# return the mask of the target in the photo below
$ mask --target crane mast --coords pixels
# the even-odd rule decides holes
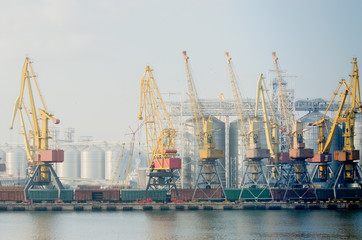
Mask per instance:
[[[176,181],[178,178],[177,172],[181,167],[181,159],[176,157],[177,150],[175,150],[175,136],[176,132],[173,126],[158,88],[151,69],[149,66],[146,66],[144,74],[141,80],[140,109],[138,120],[144,119],[144,123],[146,130],[146,137],[147,153],[148,167],[150,171],[149,178],[146,190],[153,189],[166,189],[170,191],[175,188],[177,193]]]
[[[246,151],[246,168],[243,175],[241,182],[241,191],[239,197],[241,199],[244,193],[244,191],[248,192],[248,199],[254,200],[256,201],[264,199],[265,192],[270,191],[270,186],[264,169],[262,160],[270,157],[270,149],[265,149],[261,148],[260,137],[259,125],[258,116],[258,109],[259,97],[261,96],[263,108],[266,108],[264,96],[261,85],[262,81],[262,74],[260,74],[258,79],[258,83],[256,95],[256,107],[254,117],[253,119],[249,119],[249,131],[247,135],[249,139],[248,140],[249,145]],[[271,134],[269,126],[269,120],[266,114],[266,109],[264,109],[265,122],[267,141],[270,136],[269,142],[269,146],[272,147],[271,142]],[[270,199],[269,197],[266,199]]]
[[[353,58],[352,62],[353,66],[350,83],[343,79],[341,80],[332,100],[321,120],[313,124],[319,128],[319,136],[318,140],[319,148],[318,154],[316,154],[310,162],[317,163],[313,175],[317,181],[329,181],[328,187],[333,187],[334,193],[334,197],[338,198],[337,189],[341,187],[362,188],[362,174],[361,169],[357,162],[360,158],[360,154],[359,150],[355,150],[354,143],[354,135],[355,115],[358,111],[362,114],[360,95],[359,72],[357,62],[357,58]],[[336,130],[338,124],[344,124],[344,132],[343,136],[344,140],[343,150],[334,152],[334,160],[340,162],[337,170],[334,175],[328,166],[328,163],[332,160],[329,152]],[[327,126],[328,119],[325,118],[326,114],[334,99],[338,95],[339,91],[343,85],[346,89],[340,93],[340,105],[330,130],[329,130],[327,139],[325,139],[325,130]]]
[[[143,125],[143,123],[142,122],[134,132],[131,128],[132,134],[132,138],[130,144],[129,156],[128,157],[126,173],[125,181],[124,182],[126,186],[130,186],[130,177],[132,164],[132,160],[134,151],[134,147],[135,143],[136,133],[140,130]]]
[[[280,72],[278,61],[278,57],[276,56],[276,52],[272,52],[273,59],[277,82],[278,107],[281,120],[282,133],[281,146],[281,152],[288,152],[289,148],[292,148],[293,145],[292,140],[291,133],[293,129],[293,125],[295,124],[294,117],[293,109],[291,105],[291,101],[288,100],[286,91],[285,87],[285,83]]]
[[[49,134],[48,121],[52,120],[54,124],[59,124],[59,120],[54,118],[46,109],[45,103],[42,96],[29,58],[26,58],[22,70],[20,94],[16,101],[13,112],[11,122],[10,129],[13,129],[13,125],[18,112],[20,119],[27,157],[29,162],[28,175],[28,179],[24,190],[25,196],[25,200],[29,200],[29,190],[32,188],[42,188],[42,186],[50,185],[54,181],[58,191],[58,197],[60,200],[60,193],[63,187],[56,174],[51,163],[64,161],[64,151],[59,149],[57,150],[50,150],[48,144]],[[34,83],[42,105],[42,110],[40,107],[37,112],[31,83],[33,79]],[[30,112],[27,111],[24,101],[24,94],[27,85],[30,108]],[[30,123],[30,128],[29,135],[23,115],[23,111],[24,111]]]
[[[233,93],[234,101],[236,105],[236,109],[238,114],[238,116],[240,119],[240,128],[242,132],[242,136],[246,136],[248,131],[246,125],[247,120],[244,113],[244,109],[242,100],[242,96],[240,90],[240,89],[236,80],[236,77],[231,63],[231,59],[233,59],[229,56],[229,52],[225,52],[225,53],[227,60],[228,67],[231,83]],[[244,147],[247,144],[243,141]]]
[[[119,169],[122,157],[123,157],[123,155],[125,147],[125,143],[122,143],[122,146],[117,158],[116,163],[112,172],[111,181],[111,187],[113,187],[117,179],[117,177],[119,173]]]
[[[218,165],[217,159],[224,158],[224,151],[220,149],[216,149],[216,145],[213,140],[213,124],[212,115],[207,118],[202,114],[200,102],[197,93],[193,79],[189,64],[189,58],[187,55],[186,51],[183,51],[188,86],[189,93],[188,93],[192,106],[194,126],[194,133],[197,138],[197,142],[199,147],[200,157],[200,162],[199,173],[195,185],[195,190],[193,196],[194,200],[197,189],[200,189],[203,193],[204,196],[199,200],[209,200],[214,197],[214,193],[219,189],[224,191],[222,183],[217,169]],[[202,190],[206,188],[207,189],[214,189],[214,192],[207,192]]]
[[[274,164],[277,164],[278,160],[279,148],[279,140],[278,133],[279,129],[276,120],[274,111],[268,94],[266,89],[263,75],[261,74],[259,78],[257,86],[257,90],[255,110],[254,119],[257,119],[258,111],[259,100],[261,101],[263,113],[263,117],[266,139],[268,148],[270,152],[270,156]],[[267,108],[266,102],[265,98],[267,98],[268,104],[270,108],[271,114],[271,118],[269,118]]]

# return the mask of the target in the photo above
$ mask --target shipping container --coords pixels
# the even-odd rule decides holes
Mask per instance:
[[[53,201],[58,199],[58,190],[56,189],[29,189],[28,194],[29,192],[29,200],[38,201]]]
[[[120,201],[120,190],[116,189],[92,189],[94,190],[88,189],[78,189],[76,190],[75,191],[75,196],[74,200],[79,201]]]
[[[215,199],[215,200],[219,200],[223,198],[223,193],[221,189],[220,188],[218,189],[196,189],[196,192],[195,191],[195,189],[178,189],[178,192],[179,196],[177,197],[176,191],[173,189],[171,192],[171,198],[177,198],[181,200],[188,201],[189,201],[193,200],[193,196],[194,196],[194,199],[206,199],[210,196],[210,200]],[[195,193],[195,197],[194,195],[194,191]]]
[[[139,200],[152,199],[152,201],[161,202],[165,202],[167,197],[167,190],[151,190],[145,191],[147,190],[133,189],[123,189],[125,190],[121,190],[121,198],[122,202],[131,202]]]
[[[334,194],[333,189],[329,188],[318,188],[320,189],[316,189],[317,195],[318,200],[324,201],[334,199]]]
[[[358,188],[341,188],[336,190],[337,192],[337,199],[341,199],[356,200],[362,199],[362,189]]]
[[[269,189],[265,188],[245,188],[243,192],[240,200],[244,200],[242,199],[249,200],[253,200],[257,198],[261,200],[271,199],[271,197]],[[239,200],[241,189],[224,189],[225,193],[226,200],[231,201],[235,201]]]
[[[60,193],[60,198],[58,198],[58,190],[56,189],[29,189],[29,200],[38,201],[54,201],[59,199],[65,202],[69,202],[73,201],[74,193],[75,192],[71,189],[62,189]]]
[[[4,189],[2,186],[0,190],[0,201],[24,201],[25,197],[24,196],[24,190],[22,189]]]
[[[271,188],[271,191],[273,199],[277,201],[288,200],[314,200],[318,199],[316,194],[315,189],[309,188],[288,188],[290,189],[282,188]]]

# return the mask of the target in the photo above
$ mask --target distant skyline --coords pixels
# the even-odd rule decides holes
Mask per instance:
[[[232,93],[224,51],[230,52],[243,97],[253,98],[259,73],[267,74],[273,68],[272,51],[276,51],[281,68],[295,77],[296,98],[323,98],[330,99],[341,78],[349,79],[352,68],[351,59],[357,56],[360,69],[362,65],[362,19],[360,15],[362,2],[357,0],[344,1],[330,0],[311,1],[263,0],[257,1],[199,0],[169,1],[163,0],[115,1],[105,0],[99,1],[43,0],[23,1],[1,1],[0,6],[0,97],[1,107],[0,130],[0,143],[22,143],[19,120],[16,119],[15,130],[9,131],[12,109],[19,94],[21,71],[26,55],[33,59],[33,66],[38,76],[39,85],[49,111],[61,120],[60,129],[71,127],[76,130],[76,136],[93,136],[94,141],[120,141],[130,125],[134,125],[137,120],[139,105],[140,81],[146,65],[151,65],[159,88],[162,93],[179,92],[184,95],[187,91],[186,76],[182,51],[187,50],[193,75],[200,98],[216,98],[222,92],[226,98],[231,99]]]

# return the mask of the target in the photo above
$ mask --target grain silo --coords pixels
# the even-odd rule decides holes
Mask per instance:
[[[105,167],[105,155],[103,150],[93,145],[85,149],[81,152],[81,178],[90,179],[104,179]]]

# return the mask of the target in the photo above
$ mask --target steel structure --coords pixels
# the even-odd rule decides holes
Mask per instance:
[[[177,193],[176,181],[179,177],[178,169],[181,169],[181,159],[175,157],[177,150],[175,150],[175,130],[168,114],[150,67],[146,66],[144,74],[141,80],[140,109],[138,120],[144,120],[146,131],[147,154],[148,166],[150,171],[149,178],[146,190],[153,189],[166,189],[170,191],[175,188]]]
[[[217,116],[225,116],[238,117],[239,115],[236,104],[234,99],[227,99],[227,98],[222,101],[216,98],[214,99],[199,99],[200,107],[201,112],[206,116],[210,115]],[[321,99],[320,97],[316,99],[303,99],[295,100],[295,112],[303,112],[324,111],[327,109],[330,100]],[[170,117],[179,117],[181,116],[186,117],[193,116],[192,105],[190,99],[186,98],[188,99],[177,101],[165,101],[165,103],[168,107]],[[255,102],[257,100],[250,98],[243,98],[243,106],[246,119],[254,116]],[[337,111],[339,106],[339,102],[333,102],[329,108],[330,111]],[[271,99],[274,104],[273,93]],[[262,112],[260,110],[259,114],[262,116]]]
[[[351,82],[348,82],[343,79],[340,81],[337,90],[334,94],[334,97],[338,95],[340,96],[340,105],[330,129],[328,129],[327,124],[329,120],[325,118],[328,108],[326,111],[321,120],[313,124],[319,128],[319,136],[318,143],[319,151],[311,161],[317,163],[314,171],[313,176],[317,175],[320,180],[330,180],[328,186],[334,188],[334,197],[337,198],[337,188],[349,187],[358,188],[362,188],[362,173],[358,161],[360,158],[360,154],[359,150],[355,150],[354,143],[354,135],[355,131],[354,127],[355,123],[355,115],[358,111],[362,114],[360,95],[359,72],[357,62],[357,58],[353,58],[352,62],[353,66],[351,77]],[[334,151],[334,160],[339,162],[339,166],[335,174],[331,174],[328,170],[328,162],[330,162],[330,156],[329,152],[336,130],[338,124],[344,124],[344,132],[343,136],[344,140],[344,145],[342,151]],[[328,132],[328,137],[326,140],[324,134],[326,128]],[[338,93],[342,86],[345,89]]]
[[[248,191],[248,195],[253,196],[250,198],[256,201],[261,199],[260,196],[264,196],[263,192],[267,191],[271,192],[270,189],[270,185],[262,161],[263,159],[276,158],[278,154],[276,150],[278,140],[277,138],[275,142],[272,138],[272,135],[269,117],[267,115],[266,108],[264,83],[262,74],[260,74],[258,79],[256,97],[256,106],[254,115],[253,119],[249,120],[248,144],[248,148],[246,151],[246,168],[242,178],[241,185],[241,190],[240,194],[239,199],[241,199],[244,191]],[[260,136],[258,114],[258,108],[259,100],[261,100],[264,115],[263,121],[265,125],[265,132],[268,145],[268,149],[262,149],[260,142]],[[256,194],[254,194],[253,189],[257,188],[262,189]]]
[[[213,120],[210,114],[207,118],[201,110],[201,107],[188,61],[189,58],[184,50],[183,52],[189,93],[188,95],[192,104],[192,113],[193,118],[194,134],[197,138],[198,146],[199,146],[200,158],[199,173],[195,183],[195,188],[193,196],[193,199],[196,199],[196,191],[199,190],[203,192],[203,196],[197,199],[202,200],[208,200],[215,199],[214,195],[219,188],[224,192],[223,186],[218,171],[218,163],[217,159],[224,158],[224,150],[216,149],[216,145],[213,140]],[[213,189],[215,190],[208,192],[202,190],[205,189]]]
[[[242,144],[239,146],[244,152],[248,145],[247,140],[248,140],[247,135],[248,131],[247,126],[248,119],[245,115],[245,108],[243,103],[243,99],[241,93],[231,61],[231,57],[229,56],[229,52],[225,52],[231,83],[234,101],[236,110],[237,110],[239,122],[238,120],[239,129],[241,130],[241,140]],[[227,186],[230,187],[235,182],[229,181],[234,178],[232,177],[238,174],[233,172],[238,169],[231,167],[236,164],[233,164],[231,160],[230,162],[229,147],[228,139],[225,144],[226,148],[226,165],[227,181]],[[226,128],[227,130],[229,125],[228,121],[225,121]],[[229,116],[225,116],[225,120],[228,120]],[[224,96],[222,98],[224,101]]]
[[[61,190],[64,188],[53,168],[52,163],[64,161],[64,150],[49,150],[48,139],[50,138],[48,125],[48,121],[52,120],[54,124],[60,124],[59,120],[54,118],[47,110],[43,99],[29,58],[26,58],[23,66],[21,78],[21,85],[19,97],[16,101],[12,117],[10,129],[12,129],[18,111],[20,119],[27,157],[29,162],[28,173],[28,179],[24,188],[25,200],[29,200],[29,190],[33,188],[43,188],[53,183],[58,190],[58,199],[60,199]],[[32,88],[32,79],[34,83],[41,102],[42,108],[36,109],[36,105]],[[31,110],[27,110],[24,100],[25,89],[27,85],[30,109]],[[30,123],[26,124],[23,115],[23,111]],[[27,125],[30,125],[31,130],[28,133]]]

